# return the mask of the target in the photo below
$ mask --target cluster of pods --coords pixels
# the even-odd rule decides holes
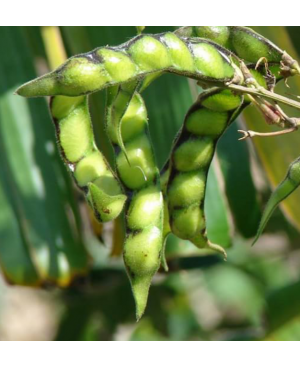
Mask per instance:
[[[278,47],[249,28],[230,26],[193,26],[180,28],[176,31],[152,35],[140,35],[119,46],[97,48],[91,52],[73,57],[56,70],[20,87],[16,93],[25,97],[51,96],[50,109],[54,123],[60,152],[77,185],[83,192],[97,219],[102,223],[116,219],[125,208],[126,234],[123,253],[125,264],[135,298],[137,320],[144,314],[152,278],[161,266],[167,267],[164,255],[164,247],[168,234],[173,233],[180,238],[191,241],[197,248],[210,248],[226,256],[225,251],[219,245],[211,243],[207,237],[204,208],[207,175],[219,139],[230,124],[248,104],[254,103],[264,114],[269,121],[292,130],[297,128],[297,121],[287,118],[280,108],[257,95],[263,91],[272,91],[277,81],[300,73],[299,64]],[[171,73],[194,79],[205,89],[187,113],[182,127],[174,142],[169,159],[160,173],[156,163],[149,132],[147,112],[141,92],[163,73]],[[104,156],[96,146],[88,106],[88,95],[102,89],[107,90],[106,123],[107,135],[114,148],[116,168],[111,168]],[[261,232],[275,206],[300,184],[300,159],[290,166],[288,175],[269,203],[259,230]]]

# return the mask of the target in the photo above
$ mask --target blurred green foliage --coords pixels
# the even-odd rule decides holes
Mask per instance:
[[[284,177],[289,163],[299,155],[299,133],[287,137],[243,143],[237,141],[237,126],[247,123],[249,127],[263,127],[264,123],[251,108],[225,133],[218,146],[218,154],[209,175],[206,208],[209,234],[212,240],[217,241],[228,248],[228,260],[225,264],[220,257],[198,251],[190,244],[171,236],[168,241],[167,253],[170,270],[168,274],[161,272],[154,280],[145,317],[136,325],[134,317],[134,305],[129,284],[121,258],[110,258],[113,239],[111,224],[95,232],[85,204],[80,194],[73,186],[57,152],[54,132],[44,99],[26,100],[12,94],[15,88],[35,76],[46,72],[49,67],[40,27],[0,27],[0,256],[3,274],[11,283],[38,285],[52,287],[48,292],[61,312],[57,314],[56,340],[111,340],[118,339],[143,340],[300,340],[300,238],[299,189],[286,204],[283,212],[277,210],[256,248],[251,248],[251,239],[255,234],[263,207],[273,187]],[[172,142],[183,121],[186,112],[196,96],[197,86],[183,78],[165,74],[144,93],[157,160],[162,167],[168,156]],[[60,27],[63,43],[68,56],[87,51],[101,45],[117,45],[136,35],[136,27]],[[296,51],[300,56],[299,27],[258,27],[259,31],[297,58]],[[98,145],[113,164],[112,152],[105,136],[103,120],[104,112],[104,92],[99,92],[91,97],[91,111]],[[172,27],[146,27],[146,33],[164,32]],[[300,80],[291,82],[291,93],[300,94]],[[56,286],[69,287],[58,291]],[[1,332],[1,313],[0,309],[0,336]]]

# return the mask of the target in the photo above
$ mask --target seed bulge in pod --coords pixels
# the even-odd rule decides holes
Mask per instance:
[[[143,36],[136,40],[129,48],[128,52],[132,57],[134,61],[137,65],[141,71],[149,71],[149,72],[163,69],[167,68],[171,66],[171,61],[167,49],[161,42],[154,38],[150,36]]]
[[[182,173],[178,174],[174,179],[169,187],[168,196],[169,205],[174,208],[175,207],[185,207],[190,205],[194,203],[199,203],[203,199],[205,190],[205,184],[206,178],[204,173],[196,171],[197,172]]]
[[[120,177],[123,183],[129,188],[133,190],[142,188],[147,182],[151,182],[156,174],[156,168],[151,148],[149,141],[146,137],[142,136],[137,138],[126,144],[126,149],[129,162],[128,163],[124,154],[120,153],[117,158],[117,166]]]
[[[147,122],[147,112],[143,101],[140,95],[136,94],[132,99],[126,112],[121,121],[121,133],[123,141],[126,142],[139,135],[143,132],[146,126]],[[118,143],[116,131],[115,127],[110,123],[107,128],[109,136],[113,143],[116,144]]]
[[[200,231],[203,224],[203,219],[201,210],[198,204],[193,205],[187,208],[172,211],[172,229],[173,233],[182,239],[189,239],[194,236]]]
[[[182,172],[193,171],[203,168],[208,166],[212,158],[214,147],[213,141],[209,138],[203,138],[201,139],[197,139],[189,140],[180,145],[174,154],[174,163],[177,170]]]
[[[232,66],[225,60],[217,49],[211,45],[203,42],[204,43],[193,43],[192,47],[195,59],[195,64],[198,71],[204,76],[216,79],[229,79],[233,78],[235,72]]]
[[[105,174],[107,170],[107,165],[99,151],[94,151],[89,155],[81,160],[76,166],[75,170],[74,175],[79,186],[83,187],[87,185],[87,183],[94,181],[97,178]]]
[[[195,71],[195,66],[194,61],[192,55],[190,51],[184,42],[173,33],[166,33],[163,37],[163,39],[168,48],[169,55],[172,61],[172,66],[177,69],[182,70],[193,72]]]
[[[134,77],[138,71],[136,66],[129,56],[122,52],[104,48],[98,50],[97,54],[104,59],[104,65],[105,69],[111,77],[115,82],[120,82],[127,81]]]
[[[107,171],[94,180],[93,183],[100,188],[107,194],[111,196],[117,195],[122,193],[121,187],[115,177],[111,171],[107,170]]]
[[[156,271],[159,265],[160,252],[161,248],[161,241],[162,235],[160,229],[156,227],[151,227],[137,234],[132,233],[127,237],[125,245],[125,252],[124,256],[126,265],[131,273],[134,277],[140,277],[149,275],[153,275]]]
[[[112,80],[112,79],[106,71],[102,63],[96,63],[92,61],[87,58],[81,57],[74,57],[69,60],[60,73],[60,77],[58,80],[61,87],[61,94],[64,94],[64,92],[68,95],[77,95],[86,93],[94,91],[103,88],[106,84]]]
[[[230,49],[230,31],[228,27],[229,26],[194,26],[193,28],[194,32],[197,37],[205,38],[213,41],[227,48],[228,49]]]
[[[160,220],[163,200],[161,192],[158,190],[156,186],[150,186],[150,187],[140,191],[135,195],[131,203],[128,211],[127,220],[128,227],[133,230],[143,229],[148,226],[157,224]]]
[[[99,185],[99,187],[96,182],[94,183],[88,183],[88,190],[87,199],[94,210],[95,213],[98,214],[99,220],[103,222],[107,222],[112,220],[116,218],[121,212],[124,206],[126,200],[126,196],[122,194],[116,195],[111,195],[106,192],[103,187]],[[111,192],[114,191],[110,189]]]
[[[206,135],[214,136],[218,136],[222,133],[225,128],[227,124],[228,118],[228,114],[225,112],[219,112],[210,110],[205,108],[200,108],[202,109],[198,109],[190,114],[189,115],[186,122],[186,128],[190,133],[201,136],[208,136]]]
[[[268,60],[272,60],[272,62],[280,62],[282,57],[282,53],[274,47],[269,47],[267,43],[263,41],[262,37],[256,34],[253,30],[242,27],[231,27],[231,40],[235,53],[241,58],[247,61],[255,63],[264,56]]]
[[[84,96],[74,97],[62,96],[58,96],[52,100],[51,110],[52,116],[56,119],[60,120],[64,118],[70,114],[75,108],[85,101],[85,97]]]
[[[218,112],[224,112],[233,110],[239,107],[241,103],[241,97],[237,95],[235,95],[229,90],[223,90],[222,92],[208,96],[201,101],[202,105],[207,108]]]
[[[93,134],[91,126],[90,121],[89,115],[87,113],[86,108],[83,104],[82,107],[79,107],[66,118],[59,122],[59,129],[60,127],[59,137],[60,143],[66,157],[70,162],[76,162],[84,156],[88,151],[92,150],[93,146]]]

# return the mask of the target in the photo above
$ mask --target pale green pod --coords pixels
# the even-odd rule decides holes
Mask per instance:
[[[91,121],[88,109],[88,102],[87,97],[69,97],[59,96],[51,99],[50,104],[50,108],[56,129],[57,141],[63,158],[74,178],[77,185],[84,193],[88,202],[92,208],[97,219],[102,222],[110,221],[118,217],[124,206],[126,198],[118,181],[103,155],[97,148],[95,144]]]
[[[162,245],[162,233],[160,228],[150,227],[139,233],[134,234],[130,234],[126,240],[126,246],[124,250],[124,260],[131,283],[136,306],[136,312],[137,320],[139,320],[143,314],[147,304],[149,290],[153,276],[159,270]]]
[[[136,138],[128,143],[125,143],[127,157],[122,153],[118,156],[116,160],[118,173],[120,178],[124,185],[132,190],[136,190],[141,188],[147,184],[147,182],[152,182],[157,174],[156,167],[154,162],[154,158],[149,139],[145,135],[141,135]]]
[[[241,74],[233,63],[234,56],[226,49],[210,41],[202,39],[180,38],[171,32],[155,35],[139,35],[128,42],[116,47],[102,47],[85,54],[72,57],[54,71],[23,85],[17,90],[17,94],[27,97],[64,95],[69,96],[77,96],[92,93],[102,89],[145,79],[144,88],[155,78],[165,72],[188,76],[202,82],[226,86],[228,82],[234,81],[242,83]]]
[[[300,158],[298,158],[289,166],[288,172],[285,178],[274,191],[269,200],[264,211],[259,228],[257,232],[257,235],[253,243],[253,246],[257,242],[269,220],[275,210],[282,201],[288,197],[299,187],[300,183]]]
[[[74,110],[64,119],[60,120],[58,124],[59,132],[60,147],[68,161],[73,163],[77,162],[93,150],[93,135],[92,128],[90,123],[90,119],[86,112],[86,108],[83,104]]]
[[[146,127],[147,121],[147,112],[144,104],[141,104],[140,95],[135,94],[132,99],[125,113],[121,120],[121,133],[122,139],[126,142],[130,141],[133,138],[142,134]],[[107,128],[108,130],[108,134],[113,144],[118,144],[117,134],[113,125],[109,125]]]
[[[124,245],[124,261],[131,284],[136,306],[136,315],[139,320],[145,310],[152,278],[160,267],[163,242],[163,198],[159,180],[159,172],[155,162],[153,150],[149,136],[146,108],[143,99],[134,89],[132,97],[127,106],[128,86],[122,84],[119,88],[111,87],[108,92],[106,115],[106,127],[108,135],[115,149],[117,172],[129,198],[126,210],[126,230],[127,234]],[[146,68],[146,60],[140,59],[139,64]],[[120,139],[117,139],[116,130],[120,131]],[[122,110],[123,114],[117,113]],[[157,53],[160,47],[155,44],[158,49]]]

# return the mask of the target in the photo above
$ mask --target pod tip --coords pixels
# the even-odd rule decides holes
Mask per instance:
[[[208,243],[207,248],[215,251],[221,254],[222,256],[223,254],[224,261],[227,261],[227,254],[224,248],[217,244],[211,243],[213,242],[208,241]]]
[[[137,280],[133,280],[132,283],[132,291],[134,296],[136,307],[136,318],[137,322],[140,320],[144,313],[147,305],[149,290],[151,283],[151,277],[143,277],[145,278],[140,278]]]
[[[23,97],[37,97],[48,96],[57,94],[56,87],[56,81],[54,76],[50,74],[46,74],[46,75],[35,79],[20,86],[14,93]]]

